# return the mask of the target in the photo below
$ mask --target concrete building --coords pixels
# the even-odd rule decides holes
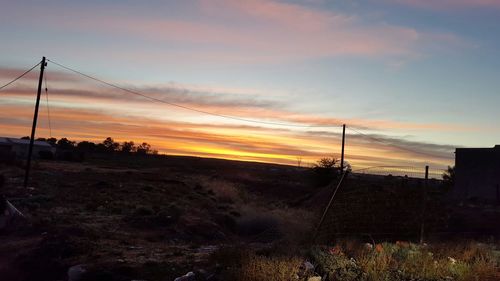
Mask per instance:
[[[26,159],[28,155],[29,146],[30,140],[24,139],[9,138],[5,137],[0,137],[0,157],[13,157],[19,159]],[[33,148],[33,158],[38,158],[45,152],[50,152],[53,156],[57,149],[45,141],[35,141]]]
[[[492,148],[457,148],[455,157],[455,186],[453,194],[455,198],[461,201],[472,199],[489,202],[500,203],[500,144]]]

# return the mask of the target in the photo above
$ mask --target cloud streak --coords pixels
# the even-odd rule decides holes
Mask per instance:
[[[331,153],[340,150],[340,133],[320,131],[295,131],[284,129],[275,129],[256,126],[222,125],[206,123],[192,123],[160,120],[137,116],[119,116],[101,111],[78,109],[52,108],[52,129],[54,136],[82,140],[102,141],[106,136],[114,136],[118,141],[132,140],[138,142],[147,141],[164,153],[204,156],[288,164],[294,165],[297,156],[303,157],[305,163],[310,163],[322,157],[334,155],[338,157],[338,153]],[[439,145],[421,142],[410,141],[378,135],[376,137],[383,140],[387,145],[372,141],[364,136],[348,135],[347,159],[356,167],[364,167],[384,163],[393,163],[407,164],[410,158],[412,162],[423,161],[442,166],[450,163],[452,146]],[[8,132],[13,136],[22,136],[28,134],[32,115],[32,106],[24,105],[12,106],[0,106],[0,131]],[[41,110],[39,136],[48,136],[46,120]],[[396,147],[404,147],[408,150],[401,150]]]
[[[230,63],[274,63],[346,56],[376,58],[389,58],[412,59],[421,55],[422,46],[437,46],[455,44],[445,38],[454,37],[450,34],[431,33],[418,30],[414,28],[382,22],[366,21],[356,16],[327,10],[321,10],[303,5],[265,0],[243,1],[219,0],[209,1],[188,1],[183,5],[189,5],[191,15],[188,19],[177,17],[146,16],[140,13],[102,13],[93,11],[90,19],[87,13],[76,12],[63,6],[56,7],[64,17],[55,16],[42,22],[51,29],[62,33],[75,32],[103,37],[125,38],[131,44],[125,44],[122,49],[127,49],[127,45],[134,46],[139,43],[154,46],[147,53],[135,52],[134,56],[141,59],[172,60],[179,59],[184,62],[201,63],[207,62]],[[113,50],[113,57],[128,56],[127,50]],[[168,9],[170,5],[164,3],[157,8]],[[66,21],[67,17],[71,17],[71,22]]]
[[[324,127],[322,126],[337,127],[347,123],[350,127],[367,130],[377,130],[381,131],[400,130],[452,131],[457,132],[471,131],[472,129],[464,126],[442,123],[430,123],[404,122],[392,120],[363,119],[357,118],[344,118],[321,116],[312,113],[296,112],[289,110],[290,104],[258,96],[238,88],[234,93],[229,89],[198,86],[193,86],[171,83],[163,86],[151,86],[127,87],[134,91],[152,98],[185,107],[221,115],[264,122],[284,123],[294,125]],[[216,118],[213,121],[220,125],[232,120],[211,116],[162,103],[107,86],[98,86],[89,82],[65,73],[53,71],[49,78],[49,94],[51,102],[56,106],[67,108],[95,110],[111,110],[117,115],[125,116],[130,115],[140,116],[144,114],[152,118],[164,120],[167,112],[169,119],[174,120],[184,116]],[[2,97],[13,103],[30,103],[35,95],[34,88],[21,84],[2,92]],[[12,68],[0,68],[0,78],[9,76],[19,71]]]
[[[496,0],[392,0],[390,1],[415,7],[443,10],[455,9],[460,8],[460,9],[469,8],[500,8],[500,1]]]

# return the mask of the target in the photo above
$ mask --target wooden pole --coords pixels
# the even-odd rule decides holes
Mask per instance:
[[[31,165],[31,161],[34,143],[35,137],[36,128],[38,116],[39,107],[42,85],[44,71],[46,64],[46,59],[44,56],[42,59],[40,72],[38,86],[37,96],[35,108],[31,133],[29,148],[25,175],[24,182],[24,188],[27,188],[28,184],[29,176]]]
[[[424,185],[422,193],[423,194],[422,203],[421,223],[420,236],[420,244],[423,244],[424,242],[425,218],[426,207],[427,193],[428,181],[429,167],[427,164],[425,167],[425,174]]]
[[[341,173],[343,173],[344,169],[344,154],[345,138],[345,132],[346,126],[347,125],[343,124],[342,142],[341,155],[341,164],[340,162]]]

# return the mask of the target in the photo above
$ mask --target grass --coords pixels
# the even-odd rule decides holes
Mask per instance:
[[[202,186],[204,186],[209,190],[213,192],[221,203],[234,203],[241,202],[244,197],[243,191],[237,188],[234,183],[227,181],[219,179],[209,179],[205,177],[200,180]]]
[[[314,246],[307,253],[303,251],[290,252],[286,254],[282,251],[265,251],[238,247],[222,249],[214,255],[215,261],[226,266],[224,270],[224,280],[258,281],[263,280],[307,280],[307,276],[301,275],[301,267],[306,260],[312,261],[315,266],[316,274],[325,277],[329,281],[341,280],[346,281],[487,281],[500,280],[500,257],[495,254],[495,246],[470,241],[460,246],[455,243],[444,243],[429,245],[419,245],[411,243],[383,243],[370,247],[360,242],[346,240],[333,247],[323,246]],[[288,246],[282,243],[281,247]]]
[[[432,246],[419,245],[408,243],[385,243],[376,245],[373,249],[358,247],[357,251],[351,251],[350,255],[345,254],[350,250],[339,246],[332,248],[316,248],[312,250],[312,256],[321,269],[329,276],[329,280],[351,280],[374,281],[385,280],[389,281],[416,280],[450,280],[463,281],[496,280],[500,277],[499,266],[500,261],[493,253],[494,246],[470,242],[460,249],[454,244],[440,244]]]
[[[264,281],[284,281],[297,280],[302,262],[301,257],[287,256],[271,256],[259,255],[254,251],[238,248],[223,248],[215,253],[213,256],[214,260],[226,266],[223,275],[224,280],[253,281],[259,280]]]

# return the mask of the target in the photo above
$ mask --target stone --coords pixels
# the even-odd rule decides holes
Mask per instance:
[[[195,273],[193,272],[189,272],[183,276],[177,278],[173,281],[195,281]]]
[[[80,265],[76,265],[69,268],[68,271],[67,276],[68,274],[68,281],[79,281],[83,280],[83,278],[87,270],[85,266],[86,265],[78,264]]]
[[[313,264],[308,261],[307,261],[303,263],[303,265],[305,272],[314,272],[314,268],[315,268]]]

